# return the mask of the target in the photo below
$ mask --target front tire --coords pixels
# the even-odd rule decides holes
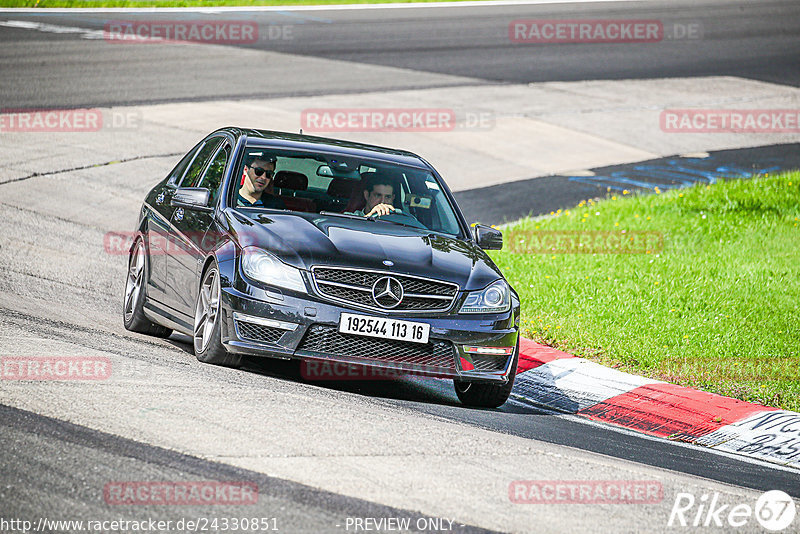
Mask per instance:
[[[220,325],[221,316],[220,312],[221,306],[220,298],[221,294],[219,272],[216,264],[212,264],[204,273],[197,299],[193,333],[194,351],[197,359],[204,363],[233,367],[239,367],[241,363],[241,355],[229,354],[221,342]]]
[[[510,396],[514,382],[518,363],[519,347],[519,341],[517,341],[512,363],[510,368],[508,381],[504,384],[500,384],[473,382],[454,380],[455,391],[460,401],[466,406],[484,408],[496,408],[504,404]]]
[[[171,336],[172,330],[152,322],[144,315],[143,306],[145,300],[148,274],[148,266],[147,257],[141,237],[135,243],[130,253],[127,279],[123,303],[123,322],[126,329],[135,332],[165,338]]]

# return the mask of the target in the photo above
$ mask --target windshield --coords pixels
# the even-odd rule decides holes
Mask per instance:
[[[237,173],[230,205],[239,208],[278,209],[367,219],[378,224],[392,223],[434,232],[457,236],[461,235],[455,211],[434,175],[427,170],[380,161],[329,154],[311,154],[252,147],[246,147],[244,158]]]

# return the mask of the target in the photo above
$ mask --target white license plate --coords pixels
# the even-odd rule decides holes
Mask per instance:
[[[342,313],[340,319],[339,332],[372,337],[405,341],[419,343],[428,343],[430,324],[395,319],[375,317],[346,313]]]

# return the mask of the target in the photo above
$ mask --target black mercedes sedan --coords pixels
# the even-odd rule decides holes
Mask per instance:
[[[431,165],[414,153],[331,139],[277,132],[228,127],[213,132],[191,149],[145,197],[131,249],[123,305],[124,326],[131,331],[165,337],[174,330],[193,337],[195,356],[202,362],[237,367],[245,355],[299,360],[308,369],[307,378],[331,365],[385,372],[416,374],[453,379],[458,398],[468,406],[497,407],[505,403],[511,391],[518,361],[520,308],[519,297],[484,250],[502,248],[502,234],[494,228],[466,222],[447,186]]]

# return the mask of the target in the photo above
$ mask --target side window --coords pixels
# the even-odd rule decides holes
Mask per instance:
[[[198,150],[203,144],[202,141],[186,154],[170,173],[168,182],[175,183],[179,182],[187,167],[194,157]]]
[[[208,166],[204,175],[198,186],[206,188],[211,191],[211,198],[212,202],[216,200],[221,183],[223,178],[226,165],[230,157],[231,147],[226,143],[217,153],[214,158]]]
[[[214,138],[207,141],[198,152],[196,157],[189,167],[180,185],[182,187],[196,187],[201,177],[206,164],[222,141],[222,138]]]

